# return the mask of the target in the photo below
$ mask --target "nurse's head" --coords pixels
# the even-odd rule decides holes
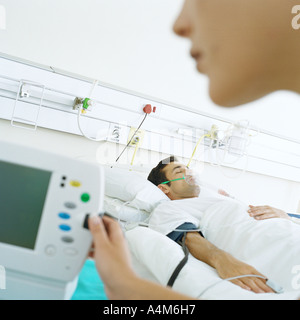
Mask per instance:
[[[210,98],[217,104],[223,106],[235,106],[250,102],[277,90],[292,90],[300,93],[300,30],[295,30],[292,26],[292,19],[296,15],[292,13],[292,9],[295,5],[300,4],[299,0],[185,0],[183,8],[174,25],[174,30],[177,35],[191,39],[191,55],[196,61],[198,71],[207,75],[209,79]]]
[[[172,156],[159,162],[159,164],[154,168],[153,168],[148,177],[148,180],[154,184],[168,196],[172,200],[176,200],[196,197],[199,196],[200,190],[200,186],[187,183],[185,178],[187,175],[189,170],[186,166],[181,163],[173,156]]]

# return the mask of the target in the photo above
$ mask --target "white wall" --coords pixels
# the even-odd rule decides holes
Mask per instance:
[[[5,5],[7,14],[7,27],[5,31],[0,31],[0,51],[19,57],[83,75],[162,99],[184,105],[234,120],[249,119],[253,125],[288,136],[300,138],[298,126],[300,115],[300,97],[291,93],[277,93],[241,108],[225,109],[215,106],[210,100],[207,94],[207,78],[196,73],[194,64],[188,53],[190,48],[188,41],[180,39],[172,33],[172,25],[181,7],[183,0],[49,0],[0,0],[0,4]]]
[[[172,24],[182,5],[182,0],[42,0],[0,0],[0,4],[6,6],[6,30],[0,30],[0,51],[18,57],[79,74],[131,90],[201,110],[205,112],[234,120],[249,119],[253,125],[287,136],[299,138],[300,101],[299,96],[291,93],[276,93],[257,102],[239,108],[225,109],[215,106],[210,100],[207,94],[207,79],[195,71],[195,67],[188,55],[189,43],[176,37],[172,32]],[[261,175],[246,173],[243,178],[234,180],[227,178],[208,165],[204,172],[208,179],[218,182],[222,187],[245,201],[255,204],[268,204],[292,211],[297,210],[300,191],[299,185],[285,180],[275,179]],[[40,129],[35,133],[22,133],[15,129],[11,129],[5,122],[1,122],[1,134],[10,132],[11,136],[23,143],[34,143],[43,149],[46,139],[48,148],[82,158],[95,159],[98,146],[85,139],[60,133]],[[141,152],[136,160],[142,162],[143,157]]]

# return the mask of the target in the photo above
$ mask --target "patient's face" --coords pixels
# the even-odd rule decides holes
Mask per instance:
[[[216,103],[223,106],[235,106],[255,100],[275,90],[288,89],[283,86],[288,86],[288,78],[292,76],[295,67],[290,62],[294,54],[291,45],[297,41],[296,34],[291,26],[291,9],[299,0],[185,0],[183,8],[174,25],[174,30],[178,35],[189,38],[192,44],[191,54],[196,61],[198,71],[207,75],[210,81],[209,89],[212,100]],[[291,37],[295,37],[295,41],[291,41]]]
[[[170,186],[166,185],[166,184],[157,186],[172,200],[176,200],[195,197],[199,196],[200,190],[199,186],[192,186],[188,184],[185,180],[180,180],[176,181],[170,182]],[[164,167],[164,172],[168,181],[181,178],[186,175],[186,171],[188,168],[184,165],[178,162],[173,162]]]

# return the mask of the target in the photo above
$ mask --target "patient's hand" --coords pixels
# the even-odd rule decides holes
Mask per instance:
[[[224,252],[223,253],[218,260],[218,261],[215,267],[219,275],[223,279],[231,278],[242,275],[256,275],[267,278],[256,270],[256,269],[249,265],[236,259],[228,253]],[[244,289],[258,293],[275,293],[271,288],[267,286],[266,281],[268,281],[257,277],[246,277],[234,280],[230,281]]]
[[[250,216],[257,220],[262,220],[274,218],[278,218],[291,219],[287,213],[285,211],[268,206],[254,206],[250,205],[249,208],[248,212]]]
[[[219,188],[218,193],[224,196],[230,197],[230,195],[224,190],[220,189]]]
[[[191,254],[197,259],[215,268],[221,278],[225,279],[243,275],[256,275],[266,278],[252,267],[244,262],[238,260],[228,253],[218,248],[206,239],[201,236],[198,232],[188,232],[187,234],[185,243]],[[230,281],[244,289],[257,293],[274,292],[266,284],[266,280],[260,278],[250,277]]]

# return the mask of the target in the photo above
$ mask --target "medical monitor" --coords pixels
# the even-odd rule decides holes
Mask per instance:
[[[0,229],[0,242],[17,246],[34,250],[38,231],[52,172],[6,162],[0,160],[0,214],[1,218]],[[17,200],[15,195],[18,195]]]
[[[59,283],[61,285],[74,280],[79,273],[87,257],[92,239],[89,230],[83,228],[83,223],[86,215],[97,214],[102,212],[104,193],[104,176],[103,169],[99,165],[80,161],[67,157],[15,144],[0,142],[0,263],[6,270],[9,279],[14,278],[11,287],[15,287],[15,279],[22,275],[26,275],[35,281]],[[12,299],[15,293],[10,292],[10,283],[8,282],[5,290],[0,290],[0,298],[5,298],[6,293]]]

